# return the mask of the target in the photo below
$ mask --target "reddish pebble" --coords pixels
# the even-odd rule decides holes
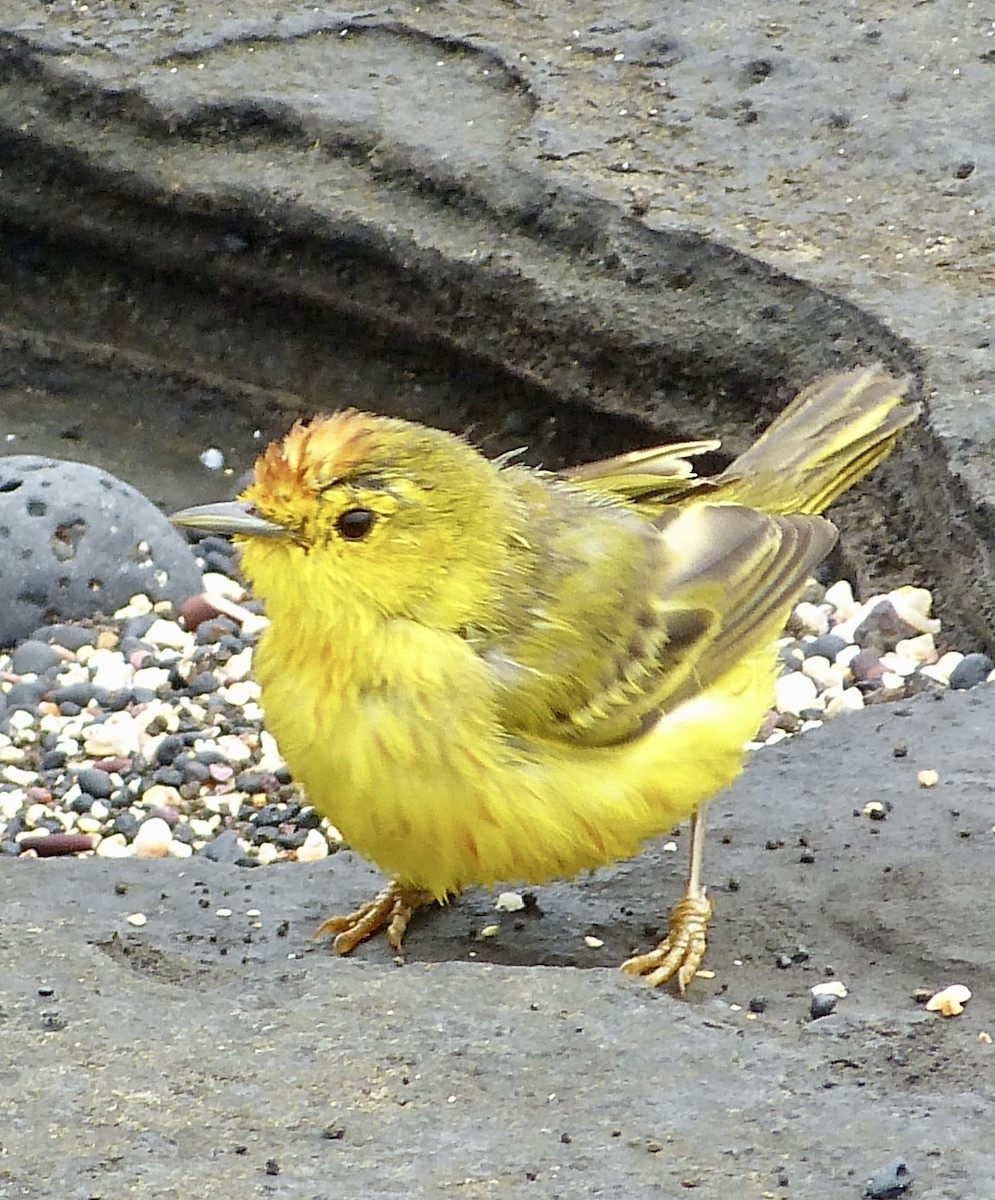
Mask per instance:
[[[776,709],[770,709],[765,717],[756,735],[754,740],[761,742],[766,741],[777,727],[780,716]]]
[[[856,680],[869,680],[880,679],[886,669],[881,663],[879,654],[872,650],[863,650],[851,659],[849,666]]]
[[[50,804],[52,798],[52,794],[48,789],[40,786],[33,786],[25,788],[25,796],[34,803]]]
[[[205,594],[199,594],[188,599],[181,607],[181,614],[184,627],[189,631],[195,631],[201,623],[221,614],[210,602]]]
[[[172,829],[179,823],[179,814],[175,809],[164,806],[157,806],[148,811],[148,818],[156,817],[162,819]]]
[[[132,758],[118,757],[111,757],[102,759],[93,763],[94,768],[107,773],[118,773],[130,770],[133,764]]]
[[[23,839],[20,844],[22,850],[34,850],[38,857],[42,858],[73,855],[92,850],[95,844],[95,839],[92,835],[65,833],[56,833],[46,836]]]

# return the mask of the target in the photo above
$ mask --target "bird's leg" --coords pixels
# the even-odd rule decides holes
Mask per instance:
[[[682,994],[700,966],[706,947],[706,932],[713,905],[706,895],[702,880],[703,854],[705,834],[704,805],[691,817],[690,852],[686,891],[682,899],[671,912],[669,934],[653,951],[627,959],[621,969],[630,974],[643,975],[652,986],[660,986],[676,974],[678,988]]]
[[[315,939],[327,934],[336,934],[333,944],[334,951],[340,955],[348,954],[358,945],[385,927],[388,942],[393,949],[400,952],[407,927],[415,909],[433,903],[435,898],[431,893],[407,883],[398,877],[393,877],[374,899],[351,913],[326,920],[315,933]]]

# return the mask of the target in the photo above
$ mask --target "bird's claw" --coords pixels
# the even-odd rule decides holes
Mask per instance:
[[[327,919],[315,932],[315,940],[325,935],[334,935],[333,948],[337,955],[349,954],[357,945],[386,927],[387,942],[396,952],[402,952],[405,933],[415,909],[434,902],[433,894],[394,878],[371,900],[352,912]]]
[[[707,946],[707,927],[713,908],[712,901],[703,894],[695,895],[687,894],[676,906],[671,914],[669,935],[653,950],[630,958],[623,963],[621,969],[627,973],[644,976],[651,986],[660,986],[676,975],[678,989],[682,994],[700,967]]]

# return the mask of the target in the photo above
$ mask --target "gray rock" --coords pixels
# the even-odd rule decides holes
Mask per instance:
[[[62,661],[61,656],[47,643],[35,640],[26,640],[13,652],[11,666],[13,671],[18,674],[34,674],[41,675]]]
[[[984,682],[995,666],[992,659],[986,654],[980,653],[971,653],[966,655],[957,665],[951,673],[949,683],[951,689],[960,690],[974,687]]]
[[[0,457],[0,645],[12,645],[48,621],[77,619],[119,608],[135,593],[145,593],[155,601],[166,599],[179,603],[201,588],[201,578],[188,544],[155,506],[137,490],[100,469],[78,463],[34,456]]]

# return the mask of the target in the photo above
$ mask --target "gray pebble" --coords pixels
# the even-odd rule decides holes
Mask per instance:
[[[75,651],[86,645],[95,645],[99,633],[96,629],[64,624],[40,626],[31,635],[31,640],[36,640],[61,646],[66,649]]]
[[[203,857],[219,863],[236,863],[241,861],[245,854],[239,843],[237,835],[233,830],[226,830],[212,841],[206,843],[202,851]]]
[[[83,791],[96,798],[105,799],[110,797],[114,789],[114,785],[106,771],[89,768],[79,769],[76,776],[79,786]]]
[[[11,656],[11,666],[13,671],[18,674],[34,674],[41,675],[62,661],[61,656],[50,644],[37,640],[27,640],[16,647]]]
[[[816,1020],[824,1018],[830,1015],[834,1012],[837,1002],[837,997],[830,993],[821,993],[811,996],[810,1013],[811,1020]]]
[[[827,657],[831,662],[835,661],[837,655],[845,649],[848,644],[843,638],[833,634],[826,634],[811,641],[802,643],[801,647],[806,658],[817,655]]]
[[[42,679],[31,681],[23,681],[13,684],[5,695],[7,711],[12,712],[17,709],[34,712],[42,698],[49,691],[49,684]]]
[[[976,686],[984,681],[995,667],[995,664],[988,655],[981,653],[971,653],[966,655],[957,665],[951,673],[949,680],[949,687],[954,690],[962,690]]]
[[[900,1195],[910,1187],[914,1178],[904,1158],[896,1158],[895,1160],[876,1170],[865,1184],[863,1195],[871,1200],[889,1200]]]
[[[13,645],[47,622],[83,618],[99,612],[111,613],[139,592],[156,601],[168,599],[178,604],[201,589],[201,576],[185,538],[169,524],[165,516],[142,493],[98,468],[84,464],[30,455],[0,457],[0,554],[6,566],[0,577],[0,645]]]

